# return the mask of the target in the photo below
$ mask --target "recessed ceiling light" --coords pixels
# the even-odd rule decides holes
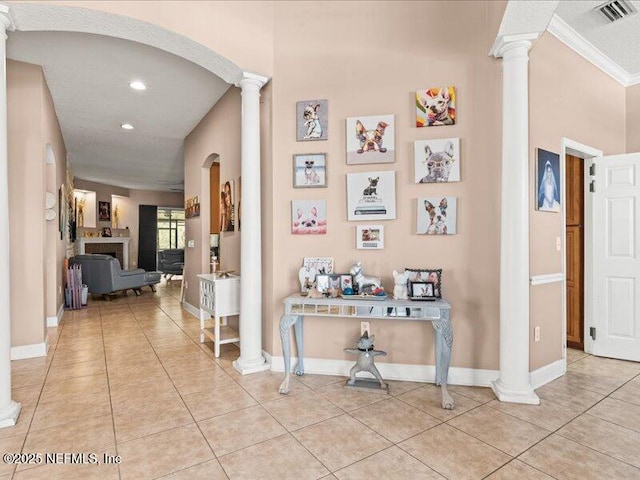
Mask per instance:
[[[130,130],[134,129],[133,125],[132,125],[128,123],[123,123],[125,124],[121,124],[121,128],[126,130]]]
[[[129,83],[129,85],[132,89],[139,90],[146,90],[146,85],[141,81],[133,81]]]

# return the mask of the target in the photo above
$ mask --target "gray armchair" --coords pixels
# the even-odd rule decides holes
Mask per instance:
[[[148,286],[155,292],[155,285],[160,282],[161,276],[160,272],[147,272],[143,269],[122,270],[119,261],[110,255],[96,254],[75,255],[70,260],[70,265],[80,264],[82,268],[82,282],[87,285],[89,293],[96,294],[107,294],[119,291],[125,291],[131,289],[139,296],[142,286]]]
[[[164,274],[165,276],[182,275],[184,266],[184,249],[166,249],[158,252],[158,270]]]

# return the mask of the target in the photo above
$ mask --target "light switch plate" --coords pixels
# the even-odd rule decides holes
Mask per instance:
[[[188,240],[188,248],[194,248],[195,246],[195,240]]]
[[[561,251],[561,245],[562,247],[561,241],[561,237],[556,237],[556,247],[557,251]]]

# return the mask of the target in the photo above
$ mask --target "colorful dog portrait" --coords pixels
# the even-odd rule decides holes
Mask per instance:
[[[455,87],[450,86],[432,88],[425,90],[420,90],[416,92],[416,127],[422,127],[431,126],[454,125],[456,122],[456,98]]]
[[[328,102],[325,98],[320,100],[310,100],[300,101],[296,103],[296,115],[297,141],[307,141],[328,140]]]
[[[460,181],[460,138],[451,138],[447,139],[414,141],[415,183],[435,183]]]
[[[294,170],[294,188],[304,188],[327,187],[326,164],[326,154],[322,153],[315,153],[313,154],[293,154]]]
[[[537,210],[549,212],[561,212],[560,159],[558,154],[541,149],[536,149],[537,157],[537,186],[536,190],[537,194],[536,205]]]
[[[456,227],[457,219],[456,217],[457,197],[432,197],[430,198],[418,198],[417,213],[417,233],[429,235],[447,235],[456,234]]]
[[[327,230],[326,209],[326,200],[294,200],[292,203],[292,217],[291,230],[292,234],[300,235],[307,234],[326,234]]]
[[[395,162],[395,138],[394,115],[377,115],[379,116],[357,117],[347,118],[346,125],[347,153],[347,164],[391,163]]]

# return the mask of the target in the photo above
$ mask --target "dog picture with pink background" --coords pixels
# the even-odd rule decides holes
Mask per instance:
[[[294,200],[292,203],[292,219],[291,230],[292,234],[299,235],[310,234],[308,235],[326,234],[327,230],[326,209],[326,200]]]

